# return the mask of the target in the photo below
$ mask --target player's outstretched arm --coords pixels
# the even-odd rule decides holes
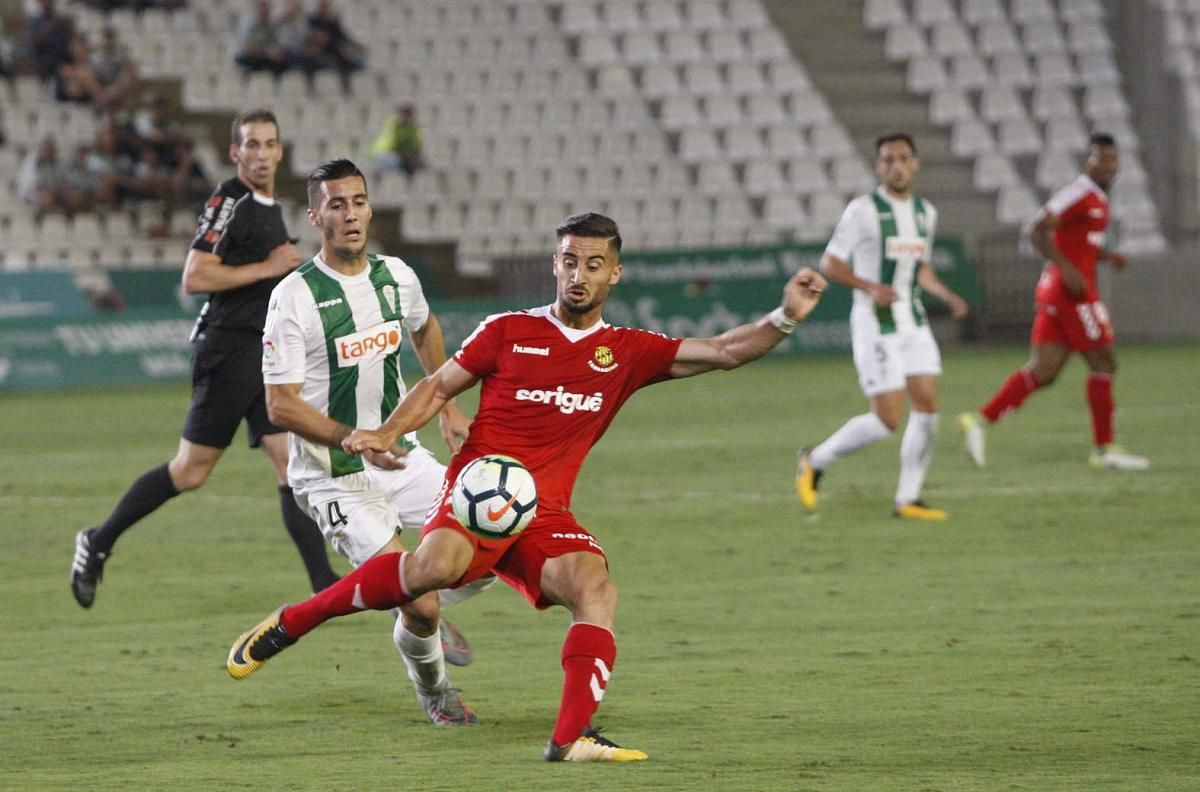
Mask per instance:
[[[436,316],[431,313],[421,329],[412,333],[414,350],[423,369],[427,374],[431,374],[441,367],[446,361],[444,338],[441,328]],[[443,438],[451,452],[456,452],[465,441],[469,431],[470,421],[459,409],[455,401],[451,398],[439,414],[439,425]]]
[[[792,331],[797,323],[805,319],[817,305],[828,282],[819,274],[806,266],[786,283],[781,306],[755,322],[735,327],[716,337],[683,339],[670,372],[676,378],[692,376],[717,369],[734,369],[764,355]]]
[[[341,423],[320,412],[301,397],[302,383],[269,384],[265,385],[268,416],[272,423],[313,442],[335,448],[339,447],[343,439],[350,435],[352,428]]]
[[[387,452],[402,435],[422,427],[445,407],[449,401],[473,385],[478,379],[450,358],[443,365],[420,381],[406,396],[379,428],[375,430],[356,429],[340,443],[347,453],[361,453],[365,451]]]

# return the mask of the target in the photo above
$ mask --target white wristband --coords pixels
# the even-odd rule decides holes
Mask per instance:
[[[782,307],[777,307],[767,315],[768,320],[779,330],[786,334],[791,334],[797,326],[798,322],[789,318]]]

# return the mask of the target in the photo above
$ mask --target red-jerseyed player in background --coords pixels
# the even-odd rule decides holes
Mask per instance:
[[[569,217],[556,229],[558,242],[553,261],[557,298],[551,306],[496,315],[486,318],[451,359],[416,385],[377,431],[356,430],[341,442],[350,454],[391,447],[396,438],[429,422],[451,398],[482,381],[480,403],[466,442],[450,461],[441,498],[431,509],[417,551],[376,555],[317,597],[279,609],[238,639],[229,653],[229,669],[244,677],[327,619],[367,609],[388,610],[429,591],[463,585],[492,571],[540,609],[562,604],[573,616],[561,652],[564,679],[560,710],[544,756],[551,761],[629,761],[645,759],[646,753],[616,745],[592,728],[591,721],[606,688],[617,655],[613,631],[618,594],[600,544],[570,513],[570,498],[580,465],[628,397],[645,385],[720,369],[732,369],[762,357],[815,308],[826,281],[816,272],[805,267],[785,284],[782,304],[766,316],[712,338],[671,338],[643,330],[611,326],[602,320],[602,309],[611,288],[621,279],[620,238],[616,223],[603,215],[588,213]],[[489,540],[469,532],[452,517],[448,485],[468,461],[493,452],[515,456],[532,472],[538,487],[538,511],[530,525],[514,537]]]
[[[985,465],[985,427],[1017,409],[1034,390],[1053,384],[1073,351],[1081,354],[1090,368],[1085,391],[1091,414],[1094,445],[1089,461],[1093,467],[1120,470],[1141,470],[1149,467],[1148,459],[1126,452],[1114,443],[1114,418],[1113,381],[1116,369],[1114,335],[1106,308],[1099,298],[1096,280],[1097,261],[1106,260],[1118,270],[1126,265],[1126,257],[1104,248],[1105,233],[1109,220],[1108,190],[1120,167],[1117,147],[1111,134],[1093,134],[1089,141],[1090,148],[1083,173],[1051,197],[1033,221],[1029,234],[1035,248],[1048,259],[1035,292],[1036,312],[1031,333],[1031,361],[1009,376],[978,414],[964,412],[958,419],[968,453],[977,466]]]

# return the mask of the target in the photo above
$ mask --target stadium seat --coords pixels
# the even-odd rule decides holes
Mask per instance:
[[[726,94],[720,94],[704,97],[701,101],[703,109],[703,116],[706,122],[717,127],[726,127],[743,123],[744,117],[740,103],[736,97]]]
[[[983,153],[990,152],[995,149],[996,144],[988,125],[981,121],[974,119],[960,119],[953,124],[951,135],[951,150],[957,155],[963,157],[973,157]]]
[[[1017,224],[1023,225],[1033,218],[1040,207],[1032,192],[1027,188],[1021,185],[1015,185],[1001,190],[997,202],[997,219],[1004,223]]]
[[[958,21],[958,15],[950,0],[913,0],[912,9],[912,20],[923,27],[931,27],[945,22]]]
[[[682,0],[682,7],[687,26],[703,31],[725,29],[728,22],[719,0]]]
[[[800,91],[812,91],[812,85],[807,73],[797,62],[791,59],[769,62],[766,66],[767,83],[772,90],[781,93]]]
[[[977,32],[978,49],[982,54],[990,56],[1019,53],[1022,51],[1019,39],[1011,25],[1003,19],[982,23]]]
[[[941,57],[950,57],[975,53],[975,46],[967,29],[955,18],[948,21],[941,22],[931,28],[930,50],[935,54]]]
[[[1026,109],[1015,91],[1009,87],[992,85],[983,89],[980,99],[980,115],[983,119],[993,123],[1013,119],[1024,119],[1026,115]]]
[[[1023,117],[1006,119],[999,124],[998,142],[1000,151],[1012,155],[1036,154],[1042,149],[1042,140],[1039,130],[1029,118]]]
[[[1015,88],[1030,88],[1035,82],[1027,60],[1023,53],[1009,53],[995,56],[992,60],[990,71],[992,82],[998,85],[1005,85]]]
[[[791,60],[793,56],[790,48],[780,32],[773,25],[749,29],[746,51],[747,56],[757,62],[768,63]],[[757,0],[753,0],[753,4],[757,6]],[[731,12],[731,18],[737,20]]]
[[[954,57],[950,62],[949,83],[956,88],[970,90],[979,89],[992,83],[992,77],[990,71],[981,58],[972,52]]]
[[[791,233],[808,225],[806,213],[799,199],[795,194],[785,193],[769,194],[764,202],[763,222],[770,228],[787,233]]]
[[[1067,30],[1067,39],[1070,50],[1077,54],[1092,53],[1106,53],[1111,52],[1113,47],[1111,39],[1101,20],[1086,19],[1080,20],[1071,19],[1068,23]]]
[[[716,160],[722,158],[722,152],[714,131],[707,128],[691,127],[681,131],[678,155],[682,161],[690,163],[711,160]]]
[[[589,66],[600,66],[618,63],[622,59],[612,36],[601,33],[596,33],[582,38],[580,42],[579,57],[582,63]],[[628,62],[640,62],[628,57]]]
[[[935,124],[944,125],[950,125],[975,118],[975,112],[965,93],[957,88],[947,87],[933,92],[930,99],[930,118]]]
[[[750,95],[746,100],[746,107],[745,114],[750,124],[759,127],[764,127],[784,123],[789,120],[786,112],[781,101],[777,96],[766,94]]]
[[[678,63],[665,57],[660,43],[658,34],[648,30],[635,30],[622,35],[621,48],[621,53],[626,62],[636,65],[645,65],[664,62]]]
[[[771,23],[760,0],[728,0],[728,18],[730,22],[736,29],[749,31],[752,33],[771,28]]]
[[[749,62],[736,62],[729,65],[727,70],[728,90],[735,95],[744,96],[752,96],[766,92],[767,86],[761,69],[758,64]]]
[[[908,17],[900,0],[866,0],[863,7],[863,22],[866,29],[874,31],[883,31],[908,22]]]
[[[641,79],[640,83],[642,95],[650,99],[660,99],[666,97],[676,97],[683,93],[683,87],[676,67],[671,64],[662,63],[644,66],[641,70]]]
[[[630,68],[622,64],[610,64],[599,69],[597,73],[597,88],[601,94],[607,97],[623,97],[638,94],[638,88],[635,82]]]
[[[759,197],[786,191],[787,185],[781,168],[775,161],[758,159],[749,161],[746,165],[744,176],[744,189],[747,194]]]
[[[733,30],[712,30],[705,35],[705,53],[714,61],[721,64],[732,64],[746,61],[746,52],[739,34]]]
[[[696,101],[687,96],[668,96],[662,103],[659,120],[664,129],[671,130],[685,129],[701,125],[703,118],[697,106]]]
[[[1050,0],[1011,0],[1010,13],[1013,19],[1022,24],[1033,22],[1048,22],[1056,20],[1056,15]]]
[[[977,157],[974,164],[972,175],[973,186],[981,190],[997,190],[1019,184],[1020,180],[1011,160],[1003,154],[997,153],[985,153]]]
[[[1065,52],[1066,44],[1057,23],[1052,20],[1039,20],[1025,24],[1022,30],[1022,40],[1024,48],[1028,53],[1035,54],[1054,52]]]
[[[765,134],[765,139],[768,155],[775,160],[783,160],[807,154],[809,153],[809,147],[798,129],[793,124],[783,123],[767,127]]]
[[[716,64],[709,62],[688,64],[683,70],[683,83],[688,93],[698,96],[705,96],[724,93],[727,87]]]
[[[645,28],[644,22],[635,3],[630,0],[602,0],[600,7],[601,26],[609,31],[621,33]]]
[[[1032,95],[1031,109],[1034,117],[1040,120],[1045,120],[1064,117],[1077,118],[1078,114],[1074,98],[1070,90],[1059,85],[1042,83],[1035,88]]]
[[[705,60],[706,55],[698,34],[696,31],[680,29],[671,31],[665,34],[664,51],[667,62],[679,64],[694,64]]]
[[[572,2],[563,5],[560,24],[564,32],[573,35],[578,35],[594,33],[603,29],[596,4],[592,2]],[[526,6],[534,4],[518,4],[518,15],[522,6]]]
[[[963,21],[969,25],[977,27],[986,23],[1007,20],[1007,16],[1000,4],[1000,0],[961,0],[960,15]]]
[[[725,144],[724,149],[729,160],[738,163],[748,162],[765,157],[766,149],[756,127],[750,126],[733,126],[725,130],[724,135]]]
[[[645,15],[644,24],[651,30],[665,32],[680,29],[684,27],[677,5],[673,3],[657,2],[645,3],[644,10]]]
[[[1035,69],[1036,81],[1039,85],[1050,86],[1074,86],[1080,82],[1079,77],[1065,52],[1058,51],[1040,52],[1035,58]]]
[[[922,30],[917,26],[906,22],[888,27],[885,35],[884,52],[888,60],[895,61],[906,61],[913,57],[925,54],[929,51]]]
[[[1087,140],[1087,132],[1077,114],[1050,117],[1046,122],[1044,146],[1047,151],[1064,152],[1080,152],[1085,148]]]
[[[927,94],[936,89],[943,88],[948,82],[948,77],[941,58],[930,56],[918,56],[909,61],[906,73],[906,86],[911,93]]]
[[[815,195],[828,191],[832,186],[828,175],[820,162],[811,156],[807,155],[789,160],[787,164],[788,184],[799,193],[807,195]]]

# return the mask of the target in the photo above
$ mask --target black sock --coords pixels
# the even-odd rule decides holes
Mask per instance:
[[[132,483],[107,519],[91,537],[91,546],[101,552],[110,552],[118,537],[126,530],[141,519],[154,511],[164,503],[180,493],[171,480],[167,463],[145,473]]]
[[[300,508],[296,502],[291,488],[286,485],[279,485],[281,511],[286,528],[297,548],[305,566],[313,592],[317,592],[337,581],[339,577],[332,569],[326,551],[325,539],[318,527]]]

